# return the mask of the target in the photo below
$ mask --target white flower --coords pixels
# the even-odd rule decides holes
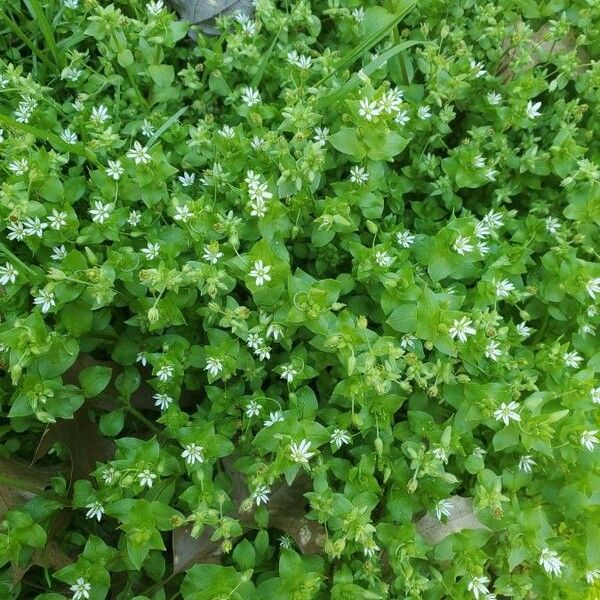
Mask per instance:
[[[499,343],[494,340],[490,340],[486,346],[485,353],[485,357],[493,361],[497,361],[500,356],[502,355],[502,351],[500,350]]]
[[[136,140],[132,148],[127,152],[126,156],[131,159],[133,159],[136,165],[143,165],[147,164],[151,161],[151,157],[148,152],[148,148],[144,146],[138,141]]]
[[[262,408],[261,404],[254,400],[252,400],[245,406],[245,413],[248,418],[251,418],[259,415]]]
[[[61,79],[70,81],[75,82],[80,78],[83,72],[79,69],[72,67],[66,67],[61,73]]]
[[[251,147],[255,150],[258,150],[262,148],[265,144],[265,143],[264,139],[258,136],[254,136],[251,142],[250,143]]]
[[[254,332],[250,332],[246,339],[247,346],[252,349],[256,350],[261,347],[264,343],[263,339],[258,333]]]
[[[73,592],[73,600],[89,599],[90,595],[91,585],[83,578],[80,577],[76,579],[75,584],[71,585],[69,589]]]
[[[219,131],[219,134],[223,137],[227,139],[232,139],[235,135],[235,129],[228,125],[224,125]]]
[[[381,548],[376,544],[374,540],[370,538],[363,540],[363,551],[364,555],[368,558],[372,558]]]
[[[499,421],[503,421],[506,426],[508,426],[511,420],[517,421],[521,421],[521,418],[517,411],[519,407],[516,401],[512,401],[507,404],[503,402],[497,410],[493,413],[495,420]]]
[[[400,341],[400,346],[405,350],[409,348],[414,348],[415,344],[417,338],[413,335],[411,334],[406,334],[404,335],[403,335]]]
[[[585,323],[581,325],[580,330],[580,334],[583,336],[591,335],[595,334],[595,326],[592,325],[588,323]]]
[[[263,345],[258,348],[255,349],[255,353],[259,358],[261,361],[270,359],[270,353],[271,347],[264,345]]]
[[[25,234],[24,230],[24,226],[22,222],[18,221],[9,223],[7,227],[8,231],[7,237],[10,241],[15,240],[19,241],[23,240]]]
[[[483,168],[485,165],[485,159],[484,157],[480,155],[476,155],[473,159],[473,166],[478,169]]]
[[[130,226],[135,227],[138,225],[141,220],[142,215],[139,211],[135,210],[131,210],[128,216],[128,222]]]
[[[553,217],[548,217],[545,221],[545,227],[548,232],[549,233],[553,235],[557,233],[561,226],[560,222],[557,218]]]
[[[107,175],[113,179],[113,180],[118,181],[123,173],[124,173],[124,169],[121,164],[119,160],[114,161],[109,159],[108,162],[108,166],[105,171]]]
[[[75,9],[78,7],[79,1],[80,0],[63,0],[63,5],[67,8],[71,9]]]
[[[20,103],[16,110],[14,112],[14,116],[16,121],[20,123],[27,124],[30,120],[33,112],[33,108],[24,103]]]
[[[474,250],[474,248],[469,237],[458,235],[453,245],[453,249],[461,256]]]
[[[351,13],[352,18],[358,23],[362,22],[366,13],[362,7],[359,7],[352,10]]]
[[[103,123],[110,119],[110,114],[109,116],[108,110],[105,105],[100,105],[92,108],[90,118],[94,123],[102,124]]]
[[[183,175],[179,176],[178,177],[179,182],[181,183],[182,187],[190,187],[194,184],[195,180],[195,174],[193,173],[189,173],[185,171],[184,170]]]
[[[19,273],[12,264],[6,262],[4,266],[0,266],[0,285],[5,285],[9,283],[14,283]]]
[[[514,284],[507,279],[504,279],[496,283],[496,294],[497,298],[502,299],[507,298],[515,289]]]
[[[394,119],[395,123],[400,124],[398,125],[403,126],[407,124],[410,120],[410,118],[407,111],[405,110],[399,110]]]
[[[403,230],[405,231],[400,231],[396,233],[396,240],[399,245],[403,248],[408,248],[412,246],[415,240],[415,236],[407,230]]]
[[[64,245],[60,245],[60,246],[53,247],[53,252],[51,255],[51,259],[54,260],[59,261],[65,258],[67,254],[67,253],[66,249]]]
[[[194,216],[192,212],[187,204],[183,204],[175,207],[175,213],[174,217],[173,217],[175,221],[180,221],[186,223]]]
[[[367,98],[360,99],[358,114],[367,121],[371,121],[381,113],[381,109],[376,101],[371,101]]]
[[[113,481],[117,473],[113,467],[109,467],[105,469],[104,469],[101,476],[106,485],[110,485]]]
[[[279,537],[279,539],[280,547],[284,549],[291,549],[293,546],[293,539],[287,534],[285,534]]]
[[[271,267],[270,265],[265,265],[262,260],[258,260],[254,262],[254,268],[249,272],[249,276],[255,278],[255,286],[262,286],[266,282],[271,281],[271,277],[269,274]]]
[[[309,451],[311,446],[311,442],[303,438],[300,443],[292,442],[289,447],[291,460],[297,463],[304,464],[308,464],[309,460],[315,453]]]
[[[599,569],[596,569],[592,570],[588,570],[586,573],[586,582],[591,585],[595,582],[595,580],[600,578],[600,571]]]
[[[488,223],[484,220],[476,223],[474,232],[476,237],[479,239],[484,239],[491,234],[491,229]]]
[[[592,403],[596,404],[600,404],[600,387],[595,387],[597,388],[592,388],[590,392]]]
[[[262,219],[266,214],[268,209],[265,200],[257,200],[255,201],[250,201],[249,206],[251,210],[251,216],[255,216]]]
[[[201,464],[204,462],[203,447],[197,444],[192,442],[185,445],[182,453],[181,454],[182,457],[188,465],[192,465],[197,462]]]
[[[98,522],[101,520],[105,510],[102,504],[96,501],[86,505],[89,510],[86,513],[86,518],[91,519],[96,518]]]
[[[375,262],[381,267],[390,267],[393,263],[395,259],[394,257],[390,256],[387,252],[383,251],[377,251],[375,254]]]
[[[499,105],[502,101],[502,96],[500,93],[496,92],[489,92],[486,97],[487,101],[491,106],[495,106]]]
[[[484,174],[487,180],[492,182],[497,180],[496,179],[496,175],[498,174],[498,171],[492,168],[487,168],[489,169],[486,169]]]
[[[288,365],[283,365],[282,370],[280,377],[281,379],[285,379],[290,384],[294,379],[294,378],[298,373],[298,371],[294,369],[291,364],[286,364]]]
[[[592,299],[596,300],[596,294],[600,294],[600,277],[594,278],[589,280],[586,285],[586,290]]]
[[[266,336],[276,341],[283,337],[283,331],[280,325],[275,323],[271,323],[268,327],[266,332]]]
[[[4,129],[0,128],[0,143],[3,143],[5,138],[4,137]],[[1,79],[1,75],[0,77]]]
[[[166,410],[173,402],[173,398],[166,394],[162,393],[157,393],[152,396],[155,401],[155,406],[159,407],[161,411],[162,410]]]
[[[218,376],[223,369],[223,364],[222,360],[214,357],[209,357],[206,361],[205,370],[213,377]]]
[[[426,106],[420,106],[417,112],[417,115],[419,119],[424,120],[430,119],[432,115],[430,107],[425,105]]]
[[[476,600],[478,600],[480,596],[486,596],[489,592],[487,585],[489,582],[489,578],[484,576],[479,576],[471,579],[471,580],[468,584],[467,589],[472,593]]]
[[[580,440],[581,446],[590,452],[594,452],[594,446],[600,442],[596,434],[598,434],[598,430],[590,430],[584,431],[581,435]]]
[[[535,119],[541,115],[540,109],[543,104],[539,101],[534,103],[532,101],[528,101],[525,111],[526,115],[529,119]]]
[[[517,332],[521,337],[526,338],[530,336],[532,331],[532,329],[531,328],[527,326],[525,322],[520,322],[516,327]]]
[[[362,184],[366,183],[369,179],[369,175],[366,170],[362,166],[354,165],[350,170],[350,181],[357,184]]]
[[[72,103],[73,109],[77,112],[83,112],[85,108],[85,106],[83,100],[79,97],[77,97]]]
[[[212,265],[216,264],[221,257],[223,257],[223,253],[219,249],[218,243],[212,244],[205,245],[203,254],[202,258],[207,262]]]
[[[586,312],[587,315],[590,319],[598,314],[598,310],[596,306],[592,305],[591,305],[587,307]]]
[[[33,301],[34,305],[40,306],[42,313],[47,313],[55,304],[55,297],[52,291],[41,289],[38,294]]]
[[[153,0],[146,4],[146,9],[147,13],[151,16],[156,16],[161,13],[164,8],[164,4],[162,0]]]
[[[96,200],[92,208],[88,211],[91,217],[92,217],[92,221],[97,223],[102,224],[109,218],[114,208],[114,203],[108,203],[104,204],[101,200]]]
[[[145,137],[149,138],[154,134],[155,130],[153,125],[146,119],[144,119],[144,120],[141,127],[141,132]]]
[[[313,142],[319,146],[325,146],[328,140],[329,133],[330,133],[328,128],[315,127],[315,132],[313,138]]]
[[[273,194],[268,191],[268,187],[267,183],[257,183],[249,186],[248,192],[251,200],[258,201],[266,201],[272,198]]]
[[[523,455],[519,461],[518,467],[521,472],[526,473],[531,473],[532,467],[536,465],[535,460],[529,455]]]
[[[259,484],[254,490],[251,494],[251,498],[256,504],[256,506],[260,506],[261,503],[266,504],[269,500],[269,496],[271,492],[271,488],[268,486],[263,484]]]
[[[379,102],[380,107],[382,112],[389,114],[396,112],[400,110],[403,99],[403,92],[400,90],[390,89],[383,95]]]
[[[60,135],[61,139],[68,144],[73,144],[77,143],[78,139],[77,135],[69,129],[67,128],[62,131]]]
[[[282,412],[283,411],[277,410],[277,411],[269,413],[269,418],[263,422],[265,427],[270,427],[275,424],[275,423],[284,421],[284,416]]]
[[[562,357],[564,362],[565,366],[573,368],[578,368],[583,360],[583,359],[575,350],[570,352],[564,353]]]
[[[48,218],[48,224],[53,230],[59,231],[62,227],[66,225],[67,212],[60,211],[60,212],[55,209],[52,209],[52,213]]]
[[[242,90],[241,99],[243,103],[250,107],[260,104],[261,100],[260,93],[255,89],[249,86],[245,86]]]
[[[351,443],[351,438],[346,430],[336,428],[331,434],[330,438],[330,442],[335,445],[338,450],[343,445]]]
[[[158,257],[160,252],[160,243],[155,243],[149,242],[146,247],[140,250],[143,255],[149,260],[152,260]]]
[[[470,67],[471,69],[474,73],[474,77],[476,78],[480,78],[486,75],[487,71],[484,66],[483,62],[478,62],[472,59],[470,61]]]
[[[562,561],[558,558],[558,554],[548,548],[544,548],[541,552],[538,563],[543,567],[546,572],[555,575],[560,576],[563,565]]]
[[[48,226],[49,224],[41,222],[39,218],[35,217],[36,218],[28,218],[24,220],[23,227],[23,231],[26,236],[35,236],[40,238],[43,236],[43,232]]]
[[[13,173],[18,176],[24,175],[29,169],[29,164],[27,158],[22,158],[14,161],[8,164],[8,169]]]
[[[436,504],[435,511],[437,519],[441,520],[442,516],[450,517],[453,506],[452,500],[446,499],[442,499]]]
[[[173,366],[169,365],[164,365],[159,368],[156,375],[161,382],[165,382],[169,380],[173,377],[174,371]]]
[[[452,326],[449,330],[449,333],[452,339],[457,339],[462,342],[466,342],[469,335],[473,335],[476,333],[476,329],[472,325],[472,320],[464,316],[459,320],[455,319]]]
[[[153,472],[146,468],[137,475],[138,479],[140,480],[140,484],[143,488],[145,486],[151,488],[155,479],[157,478],[157,475]]]
[[[484,449],[480,447],[476,447],[473,451],[473,455],[478,458],[484,458],[484,457],[487,453]]]
[[[145,352],[138,352],[137,356],[136,357],[136,362],[139,362],[144,368],[147,364],[147,356]]]
[[[446,451],[443,447],[436,447],[431,450],[431,454],[438,460],[439,460],[445,464],[448,462],[448,455]]]

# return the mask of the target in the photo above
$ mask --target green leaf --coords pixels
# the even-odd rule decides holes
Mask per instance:
[[[238,543],[233,552],[232,557],[235,563],[243,570],[251,569],[255,566],[256,554],[254,547],[248,540],[245,539]]]
[[[148,67],[148,71],[152,79],[158,87],[168,87],[173,83],[175,74],[174,69],[172,65],[152,65]]]
[[[112,370],[110,367],[102,366],[91,366],[82,370],[79,375],[79,380],[84,394],[86,398],[94,397],[101,393],[106,387],[110,381],[112,374]]]
[[[342,127],[340,131],[330,136],[329,140],[333,147],[346,154],[352,155],[355,159],[360,160],[367,154],[363,146],[358,139],[356,129],[346,127]]]

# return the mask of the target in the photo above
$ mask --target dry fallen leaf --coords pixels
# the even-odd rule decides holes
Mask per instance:
[[[458,496],[453,496],[448,499],[452,502],[451,513],[446,522],[439,521],[436,517],[428,513],[417,522],[416,526],[417,530],[421,535],[429,544],[433,545],[437,544],[449,535],[465,529],[488,529],[484,524],[480,522],[474,512],[471,499]]]

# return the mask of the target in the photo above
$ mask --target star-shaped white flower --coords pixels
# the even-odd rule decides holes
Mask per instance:
[[[254,262],[254,268],[249,272],[249,276],[255,278],[255,285],[262,286],[266,282],[271,281],[271,277],[269,274],[271,267],[270,265],[265,265],[262,260],[258,260]]]
[[[521,421],[521,418],[517,411],[519,408],[518,402],[512,401],[507,404],[503,402],[497,410],[493,412],[495,420],[503,422],[507,427],[511,420],[517,421]]]
[[[289,448],[290,452],[290,456],[293,461],[300,464],[308,464],[310,458],[316,453],[310,452],[311,442],[303,438],[299,443],[293,442],[291,443]]]

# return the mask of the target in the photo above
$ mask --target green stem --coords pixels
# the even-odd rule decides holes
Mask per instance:
[[[141,422],[145,424],[150,430],[157,434],[161,434],[161,430],[153,423],[148,419],[138,410],[130,405],[126,405],[124,409],[134,416]]]

